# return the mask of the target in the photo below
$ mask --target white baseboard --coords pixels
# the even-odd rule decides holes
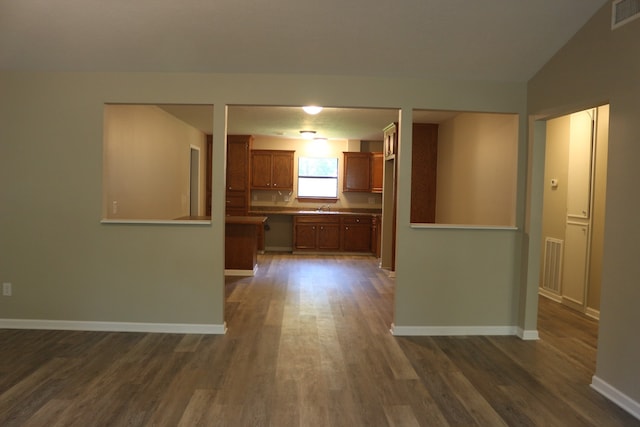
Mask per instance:
[[[237,269],[225,269],[224,274],[226,276],[255,276],[256,273],[258,268],[258,265],[256,265],[253,270],[245,269],[247,270]]]
[[[561,303],[562,301],[562,296],[554,293],[545,289],[541,287],[539,287],[539,295],[543,296],[556,302]]]
[[[118,322],[69,321],[61,320],[21,319],[0,319],[0,329],[23,329],[46,330],[64,330],[87,331],[122,332],[168,333],[193,334],[226,334],[226,323],[221,325],[217,324],[180,324],[158,323]]]
[[[599,320],[600,318],[600,311],[589,307],[587,307],[584,314],[596,320]]]
[[[391,333],[395,336],[482,336],[513,335],[517,335],[517,328],[512,326],[424,326],[396,326],[392,324],[391,329]]]
[[[640,403],[632,399],[603,380],[594,375],[592,379],[591,387],[598,392],[629,413],[636,418],[640,420]]]
[[[525,330],[521,328],[520,329],[518,326],[516,335],[522,339],[523,340],[539,340],[539,335],[538,330]]]

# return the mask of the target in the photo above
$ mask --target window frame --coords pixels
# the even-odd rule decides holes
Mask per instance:
[[[322,157],[300,156],[298,159],[298,165],[296,174],[297,178],[297,189],[296,199],[309,202],[330,203],[335,203],[339,198],[339,157]],[[320,179],[335,180],[335,197],[331,196],[311,195],[300,195],[300,178],[315,179]],[[335,160],[335,176],[327,176],[305,175],[300,175],[300,165],[302,159]]]

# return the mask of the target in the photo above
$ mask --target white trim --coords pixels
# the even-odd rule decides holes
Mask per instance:
[[[256,265],[253,270],[245,269],[247,270],[239,269],[225,269],[224,274],[226,276],[255,276],[256,272],[257,272],[258,266]]]
[[[103,219],[99,222],[102,224],[149,224],[172,225],[210,225],[212,220],[147,220],[125,219]]]
[[[636,418],[640,420],[640,402],[635,401],[625,394],[598,377],[594,375],[592,379],[591,387],[599,393],[629,413]]]
[[[563,302],[562,301],[562,296],[553,292],[550,291],[540,286],[539,289],[539,295],[556,302],[559,303]]]
[[[122,332],[170,333],[191,334],[226,334],[226,321],[223,325],[215,324],[185,324],[163,323],[121,322],[74,321],[62,320],[26,319],[0,319],[0,329],[23,329],[46,330],[66,330],[89,331]]]
[[[391,329],[391,333],[395,336],[476,336],[517,335],[517,328],[513,326],[396,326],[392,324]]]
[[[516,335],[523,340],[539,340],[539,335],[538,330],[525,330],[519,327],[518,326]]]
[[[596,320],[599,320],[600,318],[600,311],[589,307],[587,307],[584,314]]]
[[[505,226],[483,225],[450,224],[419,223],[411,223],[410,226],[413,229],[455,229],[478,230],[498,230],[517,231],[519,227],[513,226]]]

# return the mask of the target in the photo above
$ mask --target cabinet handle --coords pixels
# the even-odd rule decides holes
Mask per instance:
[[[359,223],[360,221],[359,217],[357,220],[356,218],[356,222]]]
[[[273,187],[276,187],[277,185],[277,183],[275,183],[274,182]]]
[[[350,228],[347,226],[345,226],[345,230],[348,230]]]
[[[315,230],[316,228],[317,227],[313,226],[312,229]]]

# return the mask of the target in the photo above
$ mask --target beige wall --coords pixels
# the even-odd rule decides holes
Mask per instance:
[[[445,224],[458,224],[515,226],[517,178],[518,119],[517,115],[465,113],[459,115],[440,124],[438,136],[438,153],[436,205],[436,223]]]
[[[0,298],[1,318],[222,325],[224,318],[224,186],[226,105],[304,105],[312,101],[332,106],[402,107],[400,150],[398,156],[399,186],[398,197],[396,325],[486,325],[515,326],[518,315],[517,295],[520,260],[518,230],[417,230],[409,226],[410,164],[411,138],[401,136],[411,134],[412,110],[419,109],[519,113],[524,119],[526,87],[521,83],[473,82],[355,77],[136,73],[33,73],[1,72],[0,77],[0,175],[1,212],[0,219],[0,280],[13,283],[14,296]],[[105,103],[163,104],[168,103],[214,105],[213,150],[213,200],[211,225],[128,224],[102,224],[103,107]],[[525,168],[521,169],[518,180],[523,189]],[[521,130],[519,144],[526,143]]]
[[[103,173],[104,219],[164,219],[169,220],[189,215],[190,185],[190,150],[192,145],[200,149],[200,169],[199,214],[204,215],[204,199],[206,144],[204,133],[190,126],[156,106],[150,105],[104,105],[104,154]],[[115,213],[113,208],[114,201],[118,205]]]
[[[640,37],[640,21],[636,20],[616,30],[611,30],[611,5],[607,2],[585,26],[538,73],[528,84],[528,103],[530,115],[540,118],[565,114],[606,103],[610,105],[609,138],[603,256],[599,335],[596,374],[597,384],[602,384],[640,404],[639,380],[640,376],[640,341],[636,339],[640,316],[638,305],[640,298],[638,251],[638,240],[640,236],[640,224],[637,220],[637,213],[640,209],[640,194],[637,187],[640,180],[640,170],[637,166],[640,156],[639,136],[640,132],[640,86],[637,79],[640,74],[640,55],[636,54]],[[532,206],[534,211],[542,206]]]

